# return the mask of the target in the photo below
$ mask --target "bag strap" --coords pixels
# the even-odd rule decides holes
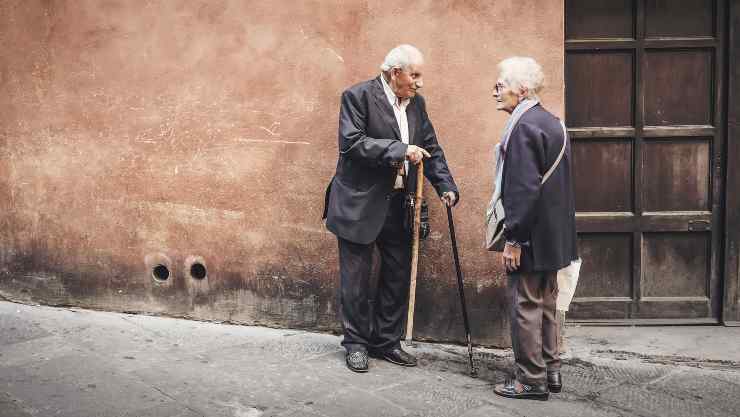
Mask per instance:
[[[567,141],[567,130],[563,122],[561,121],[561,125],[563,129],[564,136],[564,140],[562,148],[556,160],[549,170],[545,174],[542,179],[541,184],[542,186],[547,181],[559,164],[565,152]]]

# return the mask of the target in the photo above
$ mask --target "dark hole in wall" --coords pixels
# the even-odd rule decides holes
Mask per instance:
[[[152,274],[155,279],[161,280],[163,281],[168,279],[170,274],[169,269],[164,265],[160,264],[156,266],[152,269]]]
[[[190,269],[190,273],[193,278],[196,279],[203,279],[207,276],[207,271],[204,265],[196,262],[197,263],[192,264]]]

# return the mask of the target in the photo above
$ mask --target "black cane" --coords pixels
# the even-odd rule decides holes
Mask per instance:
[[[471,335],[465,297],[462,272],[460,266],[459,258],[451,207],[447,205],[447,214],[453,253],[453,256],[456,270],[458,287],[461,303],[465,330],[468,348],[470,371],[470,375],[473,377],[477,377],[477,369],[474,363]]]

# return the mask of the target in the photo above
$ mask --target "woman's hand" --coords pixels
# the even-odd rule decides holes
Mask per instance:
[[[513,272],[517,270],[520,266],[521,254],[521,246],[515,246],[507,242],[505,245],[503,252],[502,257],[503,264],[507,272]]]

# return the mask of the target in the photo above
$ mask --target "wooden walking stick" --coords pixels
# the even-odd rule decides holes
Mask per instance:
[[[418,258],[420,230],[421,204],[423,196],[424,172],[422,159],[417,166],[417,180],[415,197],[412,201],[414,212],[412,240],[412,255],[411,262],[410,285],[407,322],[405,337],[405,344],[410,347],[412,344],[414,317],[416,282],[418,267]]]

